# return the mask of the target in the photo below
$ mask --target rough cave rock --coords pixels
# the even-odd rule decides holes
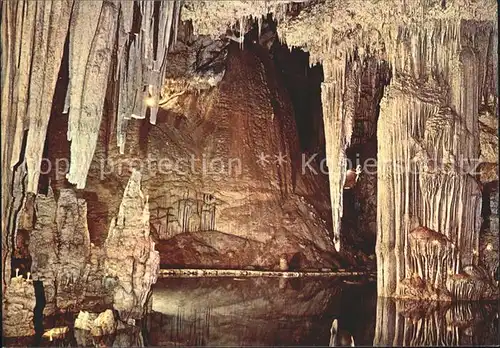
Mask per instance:
[[[284,269],[294,270],[368,267],[376,253],[379,296],[450,300],[495,298],[499,293],[493,276],[499,261],[490,253],[498,248],[498,199],[498,153],[497,26],[497,3],[492,0],[347,1],[331,0],[209,1],[27,1],[2,1],[2,129],[2,280],[4,296],[18,291],[19,274],[43,283],[46,315],[60,309],[83,310],[89,298],[120,311],[120,319],[140,317],[160,265],[171,267]],[[364,171],[352,192],[343,188],[349,163],[356,153],[375,160],[376,173]],[[12,299],[3,305],[29,312],[31,299],[19,306]],[[304,172],[304,158],[316,151],[325,156],[314,159]]]

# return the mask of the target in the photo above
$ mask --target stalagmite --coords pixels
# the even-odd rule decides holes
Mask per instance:
[[[2,313],[2,337],[14,337],[31,336],[35,334],[33,316],[33,312],[36,304],[35,293],[32,280],[26,279],[20,276],[12,278],[10,284],[5,290],[4,297],[4,301]]]
[[[31,269],[33,280],[43,282],[46,304],[44,310],[44,314],[52,314],[56,308],[56,283],[58,259],[57,242],[57,227],[55,220],[57,205],[52,189],[49,190],[47,195],[38,195],[36,199],[36,223],[30,237],[29,249],[32,259],[32,264]]]
[[[141,173],[135,170],[129,179],[119,211],[111,226],[105,245],[106,254],[105,269],[108,278],[113,278],[117,280],[117,284],[114,290],[114,308],[118,310],[121,318],[141,318],[143,311],[143,307],[147,299],[152,286],[156,281],[159,268],[159,255],[153,246],[155,245],[149,232],[149,205],[141,190]]]
[[[122,52],[123,56],[119,58],[119,67],[118,72],[119,80],[119,102],[117,118],[117,144],[122,155],[125,150],[126,132],[128,120],[132,118],[145,119],[148,106],[150,110],[150,123],[155,124],[159,103],[161,97],[160,93],[165,80],[165,75],[167,64],[167,54],[172,41],[171,35],[174,30],[174,42],[176,39],[181,7],[180,1],[162,1],[159,5],[158,19],[154,14],[155,2],[145,1],[141,3],[142,24],[139,32],[131,32],[131,26],[123,29],[130,35],[124,46],[130,48]],[[158,41],[153,44],[154,32],[152,23],[158,21]],[[156,43],[156,50],[153,49]]]
[[[29,249],[33,262],[31,268],[33,280],[42,281],[44,285],[46,304],[44,311],[47,314],[53,313],[57,308],[64,309],[72,306],[82,300],[81,295],[87,285],[84,276],[87,264],[90,260],[90,238],[87,223],[87,206],[85,200],[77,198],[73,189],[62,189],[56,202],[53,192],[50,188],[47,195],[38,195],[36,199],[36,224],[30,235]]]

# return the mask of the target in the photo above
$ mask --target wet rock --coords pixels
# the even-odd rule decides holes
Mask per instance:
[[[50,187],[47,195],[38,195],[36,202],[36,221],[35,226],[30,235],[30,241],[29,248],[32,260],[32,275],[34,280],[43,281],[44,287],[46,305],[44,309],[44,314],[47,315],[53,313],[56,307],[56,275],[58,271],[57,226],[55,222],[57,206],[53,192]]]
[[[476,267],[464,267],[464,273],[456,274],[448,277],[446,284],[448,290],[456,300],[489,300],[498,298],[499,294],[498,286],[492,283],[492,280],[482,272],[479,272]]]
[[[94,321],[94,326],[90,329],[92,336],[100,336],[113,334],[116,330],[117,323],[116,322],[112,310],[109,309],[104,312],[99,314],[97,318]]]
[[[440,346],[489,345],[498,343],[498,326],[493,318],[498,309],[495,304],[490,305],[479,302],[462,301],[454,303],[450,302],[395,300],[378,297],[375,335],[372,345],[379,346]],[[400,321],[400,325],[394,325],[396,318],[401,316],[405,319]]]
[[[479,114],[480,145],[481,151],[480,157],[479,159],[481,163],[480,168],[480,179],[482,183],[498,180],[498,148],[499,144],[498,139],[498,118],[495,113],[487,110],[485,110]]]
[[[83,301],[84,292],[87,286],[87,279],[84,278],[86,268],[90,260],[90,238],[87,223],[87,202],[83,199],[77,198],[74,189],[62,189],[59,193],[59,197],[57,202],[56,221],[57,228],[58,254],[57,295],[56,302],[58,308],[62,309],[74,306],[79,301]]]
[[[410,278],[406,278],[401,281],[398,286],[398,292],[393,296],[399,299],[422,300],[445,301],[451,301],[452,297],[445,288],[436,288],[431,284],[426,282],[416,274]]]
[[[499,265],[499,222],[498,207],[499,193],[497,191],[487,195],[487,199],[490,207],[490,211],[485,218],[485,222],[481,231],[479,252],[480,254],[480,263],[485,268],[492,279],[495,279],[495,273],[498,269]]]

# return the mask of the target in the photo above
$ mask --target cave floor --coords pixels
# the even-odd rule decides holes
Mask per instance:
[[[44,318],[43,325],[45,331],[55,327],[69,326],[65,335],[56,335],[51,339],[41,336],[26,338],[12,338],[3,341],[5,346],[220,346],[352,346],[391,345],[410,346],[435,345],[498,345],[498,303],[486,302],[446,303],[404,302],[376,297],[376,284],[371,277],[258,277],[233,276],[227,275],[220,277],[179,276],[161,277],[154,286],[148,314],[142,322],[136,322],[136,326],[122,329],[112,336],[93,337],[86,331],[72,329],[77,313],[68,313]]]

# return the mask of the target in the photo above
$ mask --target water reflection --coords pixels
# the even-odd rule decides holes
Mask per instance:
[[[51,340],[41,337],[4,340],[4,346],[121,346],[257,346],[371,346],[498,345],[498,303],[464,303],[452,304],[424,303],[377,298],[375,283],[329,279],[231,278],[170,278],[160,280],[155,286],[147,317],[135,327],[119,330],[115,335],[97,338],[90,336],[89,332],[72,329],[76,314],[45,318],[43,325],[45,329],[68,326],[68,332]]]
[[[174,282],[170,279],[165,279],[155,287],[152,306],[153,316],[150,321],[151,326],[148,330],[150,344],[157,346],[208,345],[212,346],[245,345],[259,346],[264,345],[339,345],[346,342],[351,346],[351,337],[358,345],[371,345],[374,332],[376,297],[375,283],[363,285],[346,284],[339,280],[259,278],[242,279],[179,279]]]
[[[375,337],[373,342],[374,346],[474,346],[499,345],[498,316],[498,303],[471,302],[447,303],[408,301],[398,301],[390,299],[379,298],[377,302],[377,317]]]

